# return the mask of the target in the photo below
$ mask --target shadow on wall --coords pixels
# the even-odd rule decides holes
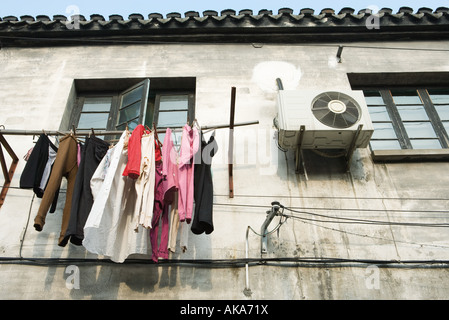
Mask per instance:
[[[366,180],[368,176],[364,162],[364,158],[363,154],[360,150],[356,149],[350,163],[349,171],[347,171],[347,158],[342,155],[342,150],[311,150],[307,149],[303,151],[300,172],[296,172],[295,151],[289,150],[286,152],[279,152],[279,163],[287,162],[288,166],[288,170],[283,166],[278,166],[278,176],[284,180],[288,180],[287,174],[290,175],[296,174],[302,177],[307,176],[307,180],[319,181],[340,180],[348,180],[350,175],[353,179],[360,180]]]
[[[196,267],[180,264],[147,264],[125,264],[90,265],[81,263],[78,267],[79,277],[78,289],[71,289],[70,296],[75,299],[89,298],[94,299],[119,299],[123,293],[129,298],[138,297],[147,294],[160,293],[166,298],[177,298],[179,288],[186,288],[203,292],[208,292],[213,289],[211,271],[211,267]],[[185,254],[178,246],[175,253],[171,254],[170,259],[211,259],[211,240],[209,235],[195,235],[190,232],[188,241],[189,245]],[[61,280],[65,283],[70,280],[71,274],[66,272]],[[54,276],[55,272],[51,267],[48,272],[53,280],[56,280]],[[126,284],[127,288],[131,290],[128,295],[121,285]],[[146,259],[141,256],[129,257]]]

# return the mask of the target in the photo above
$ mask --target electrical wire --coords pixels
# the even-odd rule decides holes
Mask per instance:
[[[304,211],[300,211],[285,207],[285,209],[290,211],[296,213],[304,214],[322,218],[338,220],[338,221],[323,220],[306,218],[295,215],[287,215],[287,217],[297,219],[301,219],[310,221],[332,223],[360,224],[382,225],[386,225],[393,226],[391,225],[404,226],[432,227],[449,227],[449,223],[430,223],[408,222],[396,222],[375,220],[365,219],[359,219],[333,216],[320,214]]]
[[[108,259],[67,258],[31,258],[1,257],[0,264],[7,264],[37,266],[46,267],[51,266],[84,265],[111,265],[117,267],[124,265],[138,265],[159,267],[170,266],[180,266],[200,268],[243,268],[247,265],[258,266],[256,265],[286,267],[358,267],[366,267],[366,265],[375,265],[379,267],[404,268],[449,268],[449,260],[421,260],[417,259],[413,260],[393,260],[371,259],[351,259],[327,257],[287,257],[265,258],[246,258],[224,259],[168,259],[162,260],[156,263],[149,259],[128,259],[121,263],[116,263]]]
[[[421,247],[431,247],[436,248],[449,249],[449,246],[433,244],[425,243],[421,243],[409,241],[404,241],[395,239],[379,237],[363,234],[353,232],[345,230],[333,228],[334,227],[325,226],[321,224],[311,223],[311,222],[299,219],[295,219],[302,222],[303,223],[325,229],[349,235],[356,236],[378,240],[383,241],[406,244],[409,245],[413,245]]]
[[[33,194],[30,205],[28,215],[26,224],[24,228],[22,236],[20,240],[19,257],[22,258],[22,250],[25,237],[27,229],[28,229],[29,221],[30,221],[31,213],[32,208],[35,197],[35,193],[33,191]]]
[[[260,195],[236,194],[234,196],[235,198],[239,197],[248,198],[280,198],[311,199],[322,199],[345,200],[397,200],[406,201],[404,200],[411,201],[449,201],[449,198],[422,198],[416,197],[412,198],[408,197],[360,197],[338,196],[305,196],[283,195],[272,195],[268,194]],[[214,196],[226,197],[230,196],[227,194],[214,194]]]
[[[440,213],[449,214],[449,210],[420,210],[398,209],[381,209],[359,208],[337,208],[315,207],[292,207],[289,209],[296,209],[315,210],[338,211],[352,211],[361,212],[365,211],[370,212],[386,212],[415,213]],[[249,207],[258,208],[268,208],[271,206],[263,205],[246,204],[224,203],[214,203],[214,205],[221,206]]]

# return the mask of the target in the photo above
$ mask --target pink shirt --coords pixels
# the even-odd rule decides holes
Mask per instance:
[[[166,178],[165,185],[164,200],[169,203],[171,203],[173,199],[173,191],[177,190],[179,186],[178,179],[178,168],[177,163],[178,159],[178,155],[176,151],[171,137],[172,133],[171,129],[167,127],[162,149],[162,162],[163,160],[162,175]]]
[[[194,163],[193,158],[199,148],[199,137],[198,130],[187,125],[184,125],[179,155],[175,148],[171,137],[172,133],[171,129],[167,127],[162,150],[162,156],[163,166],[162,173],[166,178],[166,188],[164,198],[166,202],[171,203],[173,199],[173,191],[178,190],[178,209],[180,221],[187,221],[189,224],[192,218],[194,197],[193,195],[194,179]]]
[[[194,156],[198,150],[199,146],[199,135],[196,126],[192,128],[186,124],[183,129],[179,160],[178,165],[178,180],[179,186],[178,209],[180,220],[190,223],[193,214],[194,192]]]

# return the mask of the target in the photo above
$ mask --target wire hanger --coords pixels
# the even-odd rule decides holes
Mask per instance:
[[[198,122],[196,118],[195,118],[192,123],[192,126],[196,125],[194,126],[199,130],[201,130],[201,127]]]
[[[91,131],[88,136],[90,139],[91,136],[95,136],[94,128],[91,128]]]
[[[160,148],[161,146],[161,149],[163,145],[159,139],[157,131],[156,125],[153,121],[154,135],[156,140]]]

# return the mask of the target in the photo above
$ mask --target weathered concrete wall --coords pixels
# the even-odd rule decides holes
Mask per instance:
[[[308,164],[308,178],[295,174],[293,153],[278,151],[273,138],[273,120],[275,116],[276,78],[281,76],[285,89],[298,88],[350,89],[346,72],[368,72],[449,71],[449,63],[446,52],[384,50],[361,48],[344,48],[343,63],[335,63],[336,46],[263,45],[260,49],[250,45],[158,45],[18,49],[6,48],[0,49],[0,123],[8,129],[56,130],[60,127],[68,100],[73,92],[73,79],[196,76],[196,117],[202,126],[228,122],[231,86],[237,87],[236,122],[259,120],[260,125],[235,129],[234,199],[228,198],[227,130],[216,130],[220,150],[213,162],[215,203],[214,212],[215,231],[210,235],[190,235],[187,253],[176,252],[172,259],[245,259],[245,236],[248,225],[259,232],[271,202],[276,200],[289,207],[300,207],[309,212],[334,216],[395,222],[448,223],[448,163],[383,164],[373,163],[368,150],[356,150],[349,173],[342,172],[338,160],[310,158]],[[249,299],[242,293],[245,286],[245,268],[209,268],[187,265],[89,265],[74,262],[80,273],[80,289],[69,289],[66,282],[71,273],[67,266],[0,264],[0,299]],[[448,270],[443,268],[391,268],[367,269],[368,265],[295,267],[283,266],[251,266],[248,270],[253,299],[445,299],[449,290]],[[448,228],[434,228],[336,223],[332,224],[313,221],[288,219],[277,234],[270,235],[266,257],[325,257],[350,259],[397,260],[449,260]],[[41,200],[33,197],[32,191],[18,189],[20,175],[26,162],[21,159],[32,145],[31,136],[6,136],[20,160],[12,184],[0,213],[0,257],[51,258],[97,258],[82,247],[67,245],[64,249],[57,246],[64,196],[59,197],[58,211],[49,215],[43,231],[38,233],[31,225]],[[447,43],[376,43],[376,47],[447,48]],[[249,232],[249,258],[260,258],[260,237]],[[318,218],[305,214],[293,213],[303,218]],[[370,280],[376,280],[376,286],[370,286]],[[269,228],[276,225],[277,217]]]

